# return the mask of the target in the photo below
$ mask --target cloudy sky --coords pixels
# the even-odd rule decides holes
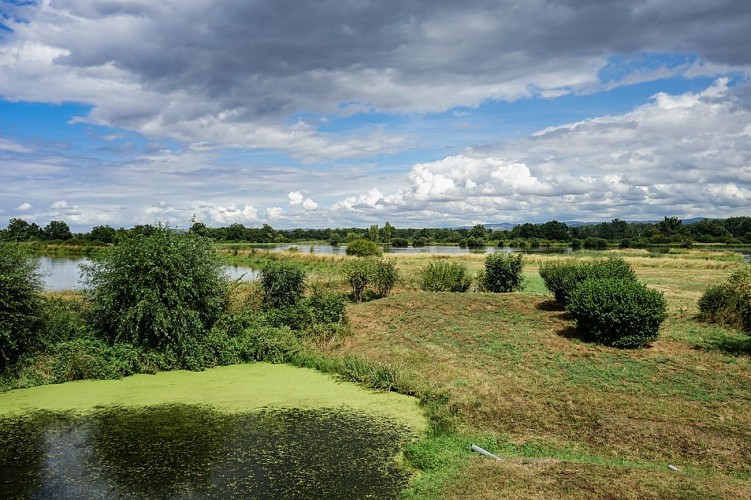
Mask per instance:
[[[719,217],[751,214],[751,3],[747,0],[255,0],[0,0],[0,228],[15,216],[44,225],[51,219],[64,220],[78,231],[102,224],[122,226],[163,221],[187,228],[193,215],[210,226],[270,223],[274,228],[363,226],[388,222],[397,227],[437,227],[488,223],[560,220],[660,219],[665,215]]]

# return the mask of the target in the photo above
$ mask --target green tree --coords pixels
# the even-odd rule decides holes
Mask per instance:
[[[669,217],[665,216],[663,220],[657,224],[657,228],[661,235],[668,238],[681,232],[683,227],[682,222],[678,217]]]
[[[37,344],[44,328],[43,313],[43,301],[40,294],[42,290],[42,279],[37,270],[37,262],[29,257],[18,245],[9,243],[0,243],[0,369],[15,361],[18,356],[31,349]]]
[[[377,224],[375,225],[371,225],[368,231],[368,239],[373,242],[378,243],[380,242],[380,234],[378,225]]]
[[[87,287],[86,294],[91,305],[88,314],[91,327],[102,336],[111,340],[153,347],[183,347],[193,340],[205,334],[224,312],[228,299],[229,284],[210,240],[188,233],[182,233],[168,227],[157,226],[150,236],[137,235],[126,238],[93,263],[82,268]]]
[[[67,223],[63,221],[51,220],[44,228],[42,232],[45,239],[50,240],[66,240],[71,239],[73,235]]]
[[[6,239],[9,241],[13,241],[17,242],[22,241],[26,241],[32,238],[39,237],[42,235],[42,231],[36,223],[32,223],[30,224],[24,220],[19,218],[11,218],[6,230]]]
[[[388,221],[384,223],[383,232],[383,241],[385,244],[390,245],[392,241],[392,229],[393,229],[389,222]]]
[[[101,242],[110,244],[115,242],[117,235],[117,231],[113,227],[106,225],[102,226],[97,226],[92,229],[90,233],[90,239]]]

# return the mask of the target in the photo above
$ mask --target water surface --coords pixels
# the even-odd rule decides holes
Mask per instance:
[[[393,420],[344,409],[271,409],[250,413],[224,413],[205,406],[181,405],[163,405],[143,408],[105,408],[83,416],[44,412],[0,419],[0,498],[392,498],[408,485],[410,473],[396,458],[411,435],[405,426]]]

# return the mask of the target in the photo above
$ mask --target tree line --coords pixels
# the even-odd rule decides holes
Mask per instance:
[[[555,220],[542,223],[524,223],[507,230],[492,229],[480,224],[470,228],[397,228],[386,222],[383,226],[372,225],[367,228],[317,228],[275,229],[267,224],[257,227],[248,227],[239,223],[215,228],[194,220],[187,231],[219,242],[286,243],[324,241],[334,245],[346,244],[361,239],[398,247],[446,244],[473,247],[495,244],[513,246],[546,246],[554,244],[564,244],[594,248],[602,248],[616,244],[623,247],[636,247],[659,244],[671,244],[686,245],[694,243],[751,244],[751,217],[739,216],[725,219],[707,219],[686,223],[676,217],[666,217],[658,222],[629,222],[617,219],[606,222],[574,226]],[[71,244],[113,244],[127,235],[140,234],[148,236],[154,233],[158,226],[148,224],[135,226],[129,229],[100,225],[85,233],[73,233],[65,221],[53,220],[43,227],[19,218],[12,218],[5,229],[0,229],[0,241],[59,241]]]

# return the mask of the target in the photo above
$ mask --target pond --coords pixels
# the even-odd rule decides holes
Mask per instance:
[[[83,289],[84,285],[80,280],[80,265],[90,262],[84,258],[70,258],[50,257],[44,256],[38,258],[39,266],[39,270],[43,277],[44,287],[45,291],[78,290]],[[227,265],[223,268],[226,275],[232,280],[255,281],[258,276],[258,271],[249,267],[233,265]]]
[[[415,399],[395,394],[374,393],[306,369],[261,364],[216,368],[202,373],[180,372],[130,377],[121,381],[85,381],[0,393],[0,498],[164,498],[183,497],[248,498],[393,498],[408,485],[412,474],[399,459],[401,449],[424,431],[424,420]]]

